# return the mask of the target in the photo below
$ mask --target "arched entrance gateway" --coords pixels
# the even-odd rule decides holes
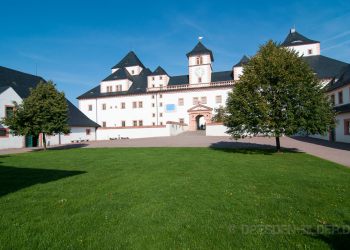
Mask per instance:
[[[189,129],[190,131],[201,130],[205,130],[206,126],[206,125],[211,123],[212,115],[212,111],[213,109],[204,105],[199,104],[195,106],[188,110],[189,116]]]

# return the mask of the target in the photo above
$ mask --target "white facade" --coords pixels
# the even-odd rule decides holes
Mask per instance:
[[[46,136],[47,145],[50,146],[65,144],[68,144],[74,142],[91,141],[96,140],[96,129],[93,127],[71,127],[70,133],[66,135],[58,135]],[[14,136],[6,126],[0,124],[0,130],[6,130],[6,134],[4,136],[0,136],[0,149],[17,148],[21,148],[26,147],[25,136]],[[10,87],[0,94],[0,119],[6,116],[6,107],[13,108],[15,102],[19,104],[22,102],[22,98],[17,94],[13,88]],[[38,140],[38,146],[42,146],[42,137],[43,136],[39,135]]]
[[[10,108],[14,107],[14,102],[19,103],[23,102],[22,101],[21,97],[12,89],[14,88],[9,87],[8,89],[1,93],[0,94],[0,119],[6,116],[5,111],[6,113],[6,107]],[[24,146],[24,137],[22,136],[16,136],[12,135],[8,129],[4,126],[0,124],[0,129],[5,130],[6,130],[6,135],[4,136],[0,136],[0,149],[11,148],[20,148]]]

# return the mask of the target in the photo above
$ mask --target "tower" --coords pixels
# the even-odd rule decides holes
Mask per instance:
[[[201,41],[199,41],[195,47],[188,53],[187,54],[189,65],[188,63],[189,71],[189,84],[211,83],[212,66],[212,63],[214,60],[212,51],[207,48],[203,45]]]

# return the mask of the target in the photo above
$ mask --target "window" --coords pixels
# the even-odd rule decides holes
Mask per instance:
[[[139,108],[143,108],[143,102],[141,100],[139,103]]]
[[[155,86],[155,84],[152,84],[153,89]]]
[[[201,83],[202,82],[202,78],[200,77],[198,77],[198,83]]]
[[[202,58],[203,57],[197,57],[196,60],[196,64],[199,65],[203,63]]]
[[[162,98],[162,94],[161,95],[160,93],[159,98]]]
[[[163,117],[163,113],[159,113],[159,116],[162,117]]]
[[[199,101],[198,99],[200,98],[197,97],[193,97],[193,105],[197,105]]]
[[[178,101],[178,106],[183,106],[184,104],[184,99],[183,98],[179,98]]]
[[[7,137],[8,133],[7,134],[7,129],[1,128],[0,129],[0,137]]]
[[[163,84],[158,85],[161,87],[159,88],[163,88]]]
[[[153,82],[155,79],[154,75],[152,78]]]
[[[134,70],[133,71],[132,69],[131,74],[134,75]]]
[[[159,76],[159,79],[162,80],[162,76]]]
[[[308,55],[311,55],[313,51],[311,50],[313,49],[308,49]]]
[[[216,101],[216,103],[222,103],[222,97],[223,96],[219,95],[215,97]]]
[[[133,108],[137,108],[137,102],[133,102]]]
[[[112,92],[112,86],[107,86],[107,92]]]
[[[126,122],[125,121],[121,121],[121,126],[124,127],[126,126]]]
[[[155,113],[154,114],[153,112],[152,117],[155,117]]]
[[[139,120],[139,126],[143,126],[143,121],[141,120]]]
[[[345,121],[344,119],[344,135],[350,135],[350,119],[346,119]]]
[[[338,93],[338,104],[342,104],[343,102],[343,92],[341,91],[339,92]]]
[[[90,135],[91,131],[90,129],[86,129],[86,135]]]
[[[106,127],[106,122],[104,120],[102,123],[102,127]]]
[[[155,103],[152,103],[152,107],[155,107]]]
[[[136,127],[137,125],[137,121],[135,119],[133,122],[133,126]]]
[[[122,85],[116,85],[116,89],[117,93],[118,91],[122,91]]]
[[[155,126],[155,122],[153,122],[152,125]]]
[[[156,96],[152,95],[152,99],[156,98],[154,97]]]
[[[106,110],[106,104],[102,104],[102,110]]]
[[[160,101],[159,106],[162,107],[163,105],[162,101],[161,103]]]
[[[92,111],[92,105],[88,105],[88,111]]]
[[[123,103],[122,101],[121,105],[121,109],[125,109],[126,106],[124,101]]]
[[[5,117],[8,118],[13,116],[14,108],[15,107],[9,106],[5,106]]]
[[[207,97],[201,97],[201,102],[202,104],[206,104],[207,102]]]
[[[163,124],[163,122],[160,122],[161,127]]]
[[[179,123],[183,124],[184,122],[184,118],[180,118],[179,121]]]
[[[335,96],[333,93],[330,97],[331,102],[334,106],[335,104]]]

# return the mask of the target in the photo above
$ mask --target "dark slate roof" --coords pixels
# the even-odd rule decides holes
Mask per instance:
[[[127,79],[131,80],[132,78],[131,74],[129,73],[127,69],[123,68],[121,68],[119,69],[113,73],[103,80],[101,81],[107,81],[118,80]]]
[[[319,55],[314,55],[316,56],[312,56],[302,57],[302,58],[312,69],[316,74],[319,79],[326,79],[339,78],[345,66],[349,65],[348,64],[325,56]]]
[[[102,93],[100,91],[100,85],[97,86],[78,97],[76,99],[93,98],[102,97],[115,96],[116,94],[120,95],[124,95],[141,93],[145,93],[147,88],[147,76],[149,76],[152,72],[147,68],[143,69],[139,75],[134,75],[130,76],[130,80],[133,82],[129,89],[130,90],[125,91]]]
[[[245,55],[244,55],[238,63],[233,66],[234,67],[241,67],[249,62],[250,59]]]
[[[151,73],[152,76],[163,75],[168,75],[166,71],[160,66],[158,66],[155,70],[155,71]]]
[[[212,51],[207,48],[199,41],[195,47],[190,52],[186,54],[188,56],[186,57],[200,55],[209,54],[211,58],[211,61],[214,61],[214,59]]]
[[[98,124],[91,120],[74,105],[67,99],[68,109],[68,125],[71,127],[100,127]]]
[[[4,87],[0,87],[0,94],[7,90],[7,89],[11,87],[7,86],[2,86]]]
[[[139,66],[143,68],[145,68],[141,61],[139,59],[133,51],[130,51],[124,58],[113,67],[111,68],[113,69],[117,68],[121,68],[133,66]]]
[[[143,93],[147,93],[147,76],[151,76],[151,72],[148,68],[141,71],[140,75],[136,76],[131,76],[133,83],[128,91],[113,92],[105,93],[100,93],[100,85],[97,86],[76,98],[78,99],[88,99],[100,97],[104,97],[120,95],[125,95]],[[232,71],[224,71],[220,72],[212,72],[212,81],[214,82],[234,80],[233,79]],[[189,75],[180,75],[178,76],[171,76],[169,80],[168,85],[184,85],[189,84]]]
[[[335,111],[338,113],[350,113],[350,103],[347,104],[335,107]]]
[[[302,35],[296,31],[292,29],[291,30],[290,32],[284,41],[281,45],[281,46],[285,47],[292,46],[305,45],[310,44],[319,43],[319,41],[312,40]]]
[[[35,88],[40,81],[47,82],[43,78],[29,74],[7,68],[0,66],[0,94],[1,92],[1,88],[4,92],[6,88],[12,87],[19,96],[23,99],[29,96],[31,88]],[[68,106],[68,114],[69,118],[68,123],[71,126],[96,127],[100,125],[98,125],[92,121],[87,117],[66,98]]]
[[[45,81],[43,78],[15,70],[0,66],[0,87],[12,87],[15,91],[22,99],[27,97],[30,93],[30,89],[35,87],[40,81]]]
[[[340,88],[349,84],[350,84],[350,64],[349,64],[343,68],[342,73],[341,73],[339,78],[330,82],[326,87],[325,86],[326,91],[332,91],[336,89]]]

